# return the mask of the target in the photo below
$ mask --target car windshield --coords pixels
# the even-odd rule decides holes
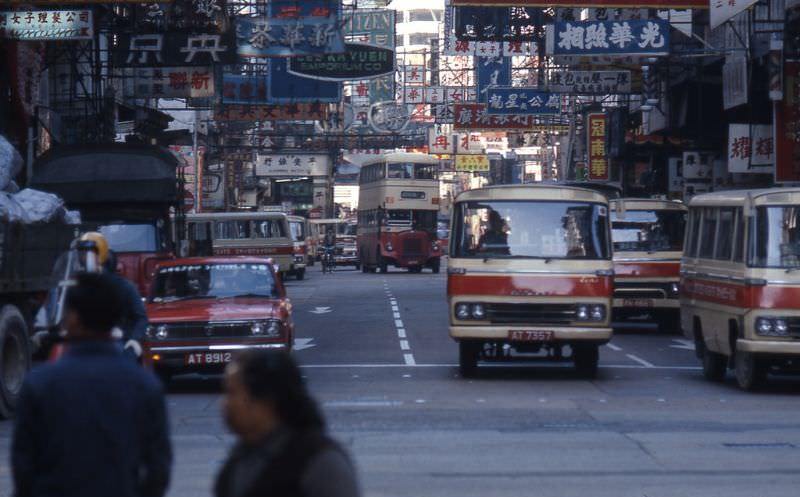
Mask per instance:
[[[789,268],[800,267],[800,207],[790,206],[773,206],[769,207],[758,207],[756,211],[754,236],[751,237],[751,252],[750,265],[756,267]]]
[[[473,201],[459,203],[455,209],[453,240],[451,244],[454,257],[495,258],[517,257],[521,258],[564,259],[607,259],[609,255],[607,207],[598,204],[581,202],[538,201]]]
[[[357,236],[356,224],[352,223],[342,223],[337,225],[337,234],[341,236]]]
[[[293,241],[305,241],[304,223],[297,221],[290,221],[289,224],[292,237]]]
[[[273,298],[278,296],[274,276],[268,264],[246,263],[227,263],[223,264],[204,264],[171,266],[159,269],[154,282],[151,298],[151,302],[167,302],[172,301],[211,298],[230,298],[240,296],[255,296]]]
[[[619,211],[612,211],[612,237],[614,251],[622,252],[629,251],[655,252],[660,251],[678,251],[682,250],[685,222],[685,215],[682,211],[672,210],[626,210],[622,218]]]
[[[135,252],[154,252],[158,251],[159,242],[158,232],[154,224],[108,224],[99,227],[98,230],[107,240],[111,249],[118,253]]]

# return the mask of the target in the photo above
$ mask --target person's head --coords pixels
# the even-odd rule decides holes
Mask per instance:
[[[500,231],[504,226],[504,221],[501,215],[495,210],[491,210],[489,213],[488,223],[491,230],[496,231]]]
[[[250,350],[242,353],[227,368],[225,378],[225,388],[224,413],[227,424],[245,443],[256,443],[267,434],[282,426],[299,431],[324,430],[324,420],[315,402],[311,397],[302,379],[299,369],[289,354],[285,352],[264,350]]]
[[[87,232],[82,235],[79,240],[80,244],[89,247],[95,254],[98,267],[102,267],[107,264],[109,257],[110,249],[109,244],[104,235],[99,232]]]
[[[109,275],[101,273],[80,273],[74,277],[75,284],[69,287],[66,294],[64,315],[62,325],[66,329],[68,340],[98,340],[109,339],[113,328],[118,322],[122,312],[122,302],[117,289]]]

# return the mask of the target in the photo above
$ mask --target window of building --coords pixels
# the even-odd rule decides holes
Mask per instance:
[[[416,34],[411,34],[409,37],[409,45],[426,45],[426,46],[430,45],[430,40],[436,36],[436,35],[428,33],[418,33]]]

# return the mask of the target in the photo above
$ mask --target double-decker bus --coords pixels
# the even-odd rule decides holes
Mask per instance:
[[[439,273],[442,246],[437,236],[437,220],[439,209],[438,159],[425,154],[407,153],[388,153],[368,162],[362,166],[359,182],[358,248],[363,272],[387,272],[389,266],[407,268],[411,272],[421,272],[426,266],[435,273]]]

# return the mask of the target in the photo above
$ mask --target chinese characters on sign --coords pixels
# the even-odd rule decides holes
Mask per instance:
[[[715,28],[742,12],[757,2],[759,0],[709,0],[709,20],[711,29]]]
[[[68,40],[89,39],[93,38],[93,22],[92,11],[87,9],[76,9],[72,10],[7,11],[0,12],[0,38],[7,38],[21,40]]]
[[[139,97],[174,98],[204,98],[213,97],[215,93],[214,78],[213,70],[209,67],[204,68],[194,67],[175,67],[171,68],[135,68],[135,96]]]
[[[236,22],[236,39],[238,47],[238,54],[243,57],[281,57],[335,53],[342,53],[345,49],[343,34],[339,26],[338,17],[334,15],[326,17],[301,17],[297,18],[237,17]]]
[[[774,145],[771,125],[729,124],[728,153],[728,171],[732,173],[770,173],[773,168],[763,166],[771,166],[774,161]]]
[[[267,104],[267,80],[263,77],[223,74],[222,101],[223,104]]]
[[[268,155],[258,155],[255,163],[256,173],[257,176],[327,176],[330,172],[330,160],[329,156],[322,154],[272,154]]]
[[[356,79],[368,79],[394,73],[396,58],[393,50],[385,48],[355,43],[346,43],[346,52],[339,54],[328,54],[294,57],[289,59],[289,72],[296,75],[310,78],[337,81],[342,81]]]
[[[475,59],[476,73],[476,83],[478,95],[478,101],[487,102],[487,93],[490,87],[495,86],[509,86],[511,83],[511,57],[478,57]]]
[[[230,105],[220,106],[215,110],[214,117],[214,121],[249,121],[306,120],[321,120],[326,118],[327,114],[327,109],[324,105],[309,103],[300,103],[298,104],[272,105]]]
[[[607,124],[606,114],[600,113],[591,113],[587,115],[587,136],[588,158],[589,162],[588,167],[588,179],[598,181],[609,181],[609,165],[606,148]]]
[[[670,46],[670,23],[661,19],[645,19],[643,20],[613,21],[592,21],[558,22],[547,28],[547,44],[548,52],[557,55],[636,55],[640,54],[653,55],[668,55]]]
[[[481,154],[485,154],[485,144],[479,133],[462,133],[438,132],[433,127],[429,131],[429,139],[428,150],[429,154],[438,155],[445,155],[454,153],[468,155]]]
[[[489,114],[486,104],[455,104],[454,111],[454,129],[473,130],[498,130],[521,129],[554,132],[568,132],[569,126],[565,124],[549,124],[540,122],[540,117],[534,114],[520,115],[505,115]]]
[[[478,4],[488,6],[499,6],[516,5],[522,7],[584,7],[588,5],[596,7],[609,7],[604,10],[612,10],[611,8],[617,8],[628,7],[637,9],[642,8],[660,8],[665,9],[670,8],[674,9],[681,8],[696,8],[703,9],[708,8],[708,0],[594,0],[590,2],[574,0],[483,0],[479,1],[473,0],[451,0],[452,5],[457,6],[465,6]]]
[[[154,33],[134,35],[119,34],[114,51],[114,64],[118,67],[189,66],[209,66],[213,64],[232,64],[237,61],[235,41],[231,34],[177,33]]]
[[[631,71],[572,71],[564,69],[558,69],[547,73],[547,90],[554,93],[567,93],[576,95],[613,94],[625,94],[631,92]]]
[[[532,88],[518,87],[507,87],[505,88],[489,88],[487,93],[489,114],[502,114],[506,115],[521,114],[561,114],[561,101],[558,95]]]
[[[455,162],[454,166],[456,171],[477,172],[485,172],[490,170],[490,162],[488,156],[484,155],[457,155],[455,158]]]

